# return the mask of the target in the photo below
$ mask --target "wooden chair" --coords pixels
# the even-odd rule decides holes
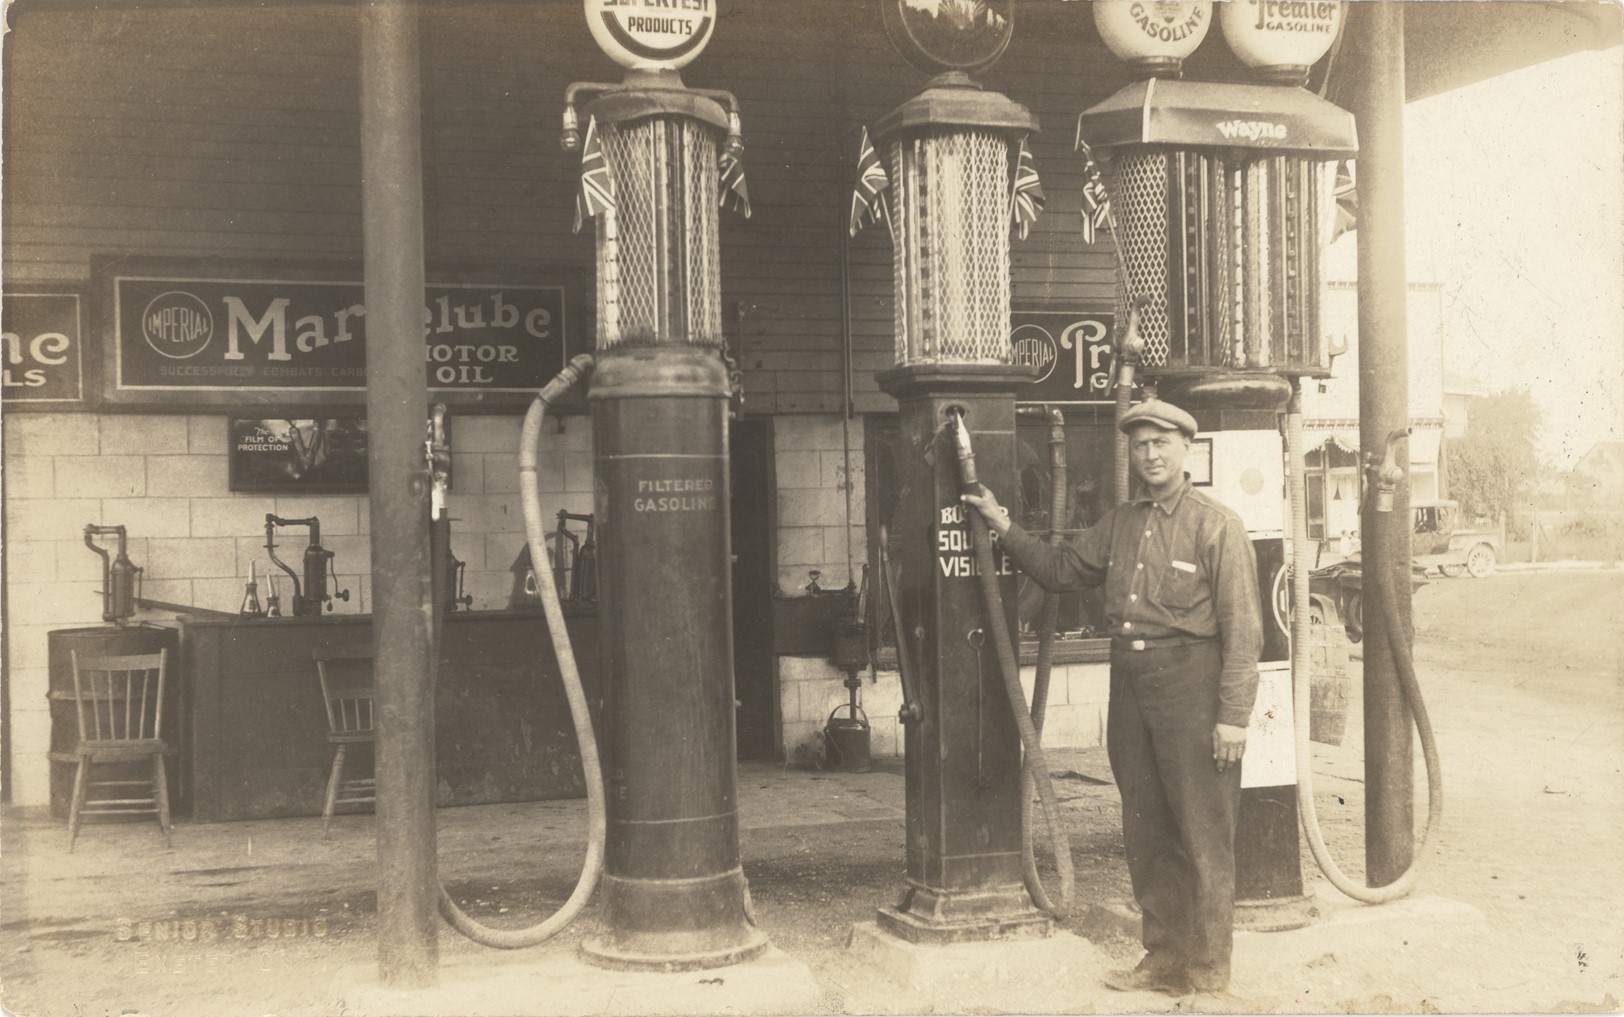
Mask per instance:
[[[375,742],[373,656],[366,650],[318,648],[313,652],[325,704],[328,727],[327,740],[336,747],[327,786],[323,814],[323,836],[327,837],[336,805],[376,803],[376,777],[344,779],[343,773],[348,746],[354,744]]]
[[[71,652],[78,737],[76,748],[77,764],[69,815],[70,853],[85,815],[156,814],[167,845],[172,845],[165,757],[176,751],[161,736],[167,657],[167,650],[145,655],[81,656],[76,649]],[[93,765],[138,763],[145,761],[150,765],[150,776],[143,779],[90,780]],[[150,786],[150,795],[133,797],[128,788]]]

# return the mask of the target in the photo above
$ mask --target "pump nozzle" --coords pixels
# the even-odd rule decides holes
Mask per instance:
[[[1407,427],[1392,431],[1387,439],[1382,461],[1377,466],[1373,454],[1367,468],[1372,478],[1376,494],[1375,511],[1388,514],[1393,511],[1397,486],[1405,477],[1405,470],[1398,464],[1397,453],[1398,443],[1407,439],[1412,430]]]
[[[971,439],[962,408],[955,407],[950,411],[956,423],[955,435],[960,469],[962,489],[965,493],[980,494],[980,485],[976,469]]]

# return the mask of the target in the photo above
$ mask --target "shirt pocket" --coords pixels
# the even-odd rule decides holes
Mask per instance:
[[[1188,571],[1168,565],[1157,598],[1164,607],[1176,610],[1187,610],[1195,607],[1209,597],[1208,584],[1199,571]]]

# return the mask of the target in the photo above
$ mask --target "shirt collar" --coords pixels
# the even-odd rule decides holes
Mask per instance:
[[[1189,474],[1186,472],[1181,483],[1174,492],[1159,500],[1153,498],[1147,493],[1136,499],[1134,504],[1145,505],[1153,503],[1167,515],[1173,514],[1192,487]]]

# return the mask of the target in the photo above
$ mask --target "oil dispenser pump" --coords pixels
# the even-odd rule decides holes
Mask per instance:
[[[118,626],[125,626],[136,611],[136,582],[144,570],[133,565],[127,554],[127,533],[124,525],[106,526],[87,524],[84,529],[84,544],[102,559],[103,608],[102,620]],[[95,537],[112,534],[116,540],[116,552],[110,557],[108,550],[95,544]]]
[[[332,564],[336,553],[322,547],[320,543],[320,523],[317,517],[290,519],[267,513],[265,519],[265,547],[272,562],[288,575],[293,586],[292,611],[294,617],[320,616],[325,605],[327,611],[333,610],[333,600],[349,601],[350,590],[338,590],[329,596],[327,583],[330,569],[336,586],[336,570]],[[296,572],[276,555],[275,531],[278,526],[303,526],[309,529],[309,541],[303,556],[303,584]]]

